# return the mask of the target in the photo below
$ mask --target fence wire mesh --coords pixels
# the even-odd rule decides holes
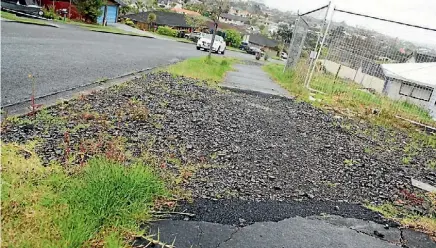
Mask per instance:
[[[321,35],[326,27],[326,19],[330,4],[319,8],[299,15],[297,19],[293,30],[291,43],[289,48],[287,65],[287,69],[292,70],[295,74],[296,83],[297,82],[304,85],[308,73],[311,65],[314,61],[316,56],[316,51],[320,43]]]
[[[346,101],[350,104],[360,105],[360,109],[371,108],[370,111],[380,113],[382,109],[393,115],[397,115],[412,119],[419,122],[432,123],[431,119],[436,117],[436,83],[431,75],[435,76],[436,68],[436,30],[412,25],[375,17],[367,16],[342,10],[334,9],[329,25],[325,25],[325,38],[322,32],[320,38],[315,44],[311,43],[315,39],[309,35],[313,29],[309,28],[302,54],[300,61],[305,64],[309,63],[309,68],[294,68],[299,81],[304,74],[306,87],[338,98],[348,95]],[[317,53],[313,53],[305,61],[305,51],[318,51],[318,60],[311,59]]]

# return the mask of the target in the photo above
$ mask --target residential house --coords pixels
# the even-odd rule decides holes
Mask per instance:
[[[201,16],[201,14],[197,12],[189,10],[188,10],[181,8],[173,8],[170,10],[176,13],[183,14],[185,14],[191,16]]]
[[[118,19],[119,11],[119,7],[125,5],[122,1],[118,0],[106,0],[105,5],[101,7],[102,13],[97,19],[97,23],[102,24],[104,23],[102,22],[109,23],[116,23]],[[106,14],[106,18],[104,21],[105,12]]]
[[[237,16],[249,18],[252,17],[252,14],[249,12],[245,10],[239,9],[241,8],[236,8],[232,7],[232,9],[231,7],[228,13],[229,14]]]
[[[436,62],[436,52],[429,49],[421,48],[415,51],[410,55],[408,61],[407,59],[407,63],[419,63]]]
[[[248,34],[243,37],[243,41],[246,42],[247,42],[253,45],[261,47],[266,47],[272,49],[278,48],[277,47],[279,43],[277,41],[261,35],[259,34]]]
[[[143,12],[135,14],[131,14],[122,16],[123,19],[128,18],[132,20],[136,24],[137,24],[140,29],[145,30],[150,30],[157,27],[162,26],[168,26],[175,29],[180,30],[191,31],[191,26],[187,24],[186,19],[184,14],[174,13],[175,12],[155,11],[150,11],[146,12]],[[153,12],[156,16],[156,20],[151,28],[148,21],[148,16]]]
[[[381,66],[386,79],[384,84],[383,93],[395,100],[404,100],[415,104],[429,111],[430,114],[436,121],[436,62],[429,63],[408,63],[382,64]]]
[[[249,18],[238,16],[226,13],[224,13],[220,15],[219,21],[223,23],[226,23],[236,25],[245,25],[245,23],[249,21]]]
[[[158,0],[157,3],[158,6],[162,8],[168,8],[166,9],[173,8],[182,8],[182,5],[180,1],[174,0]]]

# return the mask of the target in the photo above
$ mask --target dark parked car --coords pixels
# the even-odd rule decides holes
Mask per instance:
[[[39,16],[43,16],[43,14],[42,7],[37,5],[35,1],[33,0],[1,0],[1,9],[6,11],[8,10],[21,13],[28,15]]]
[[[246,49],[246,52],[250,54],[255,55],[257,52],[262,53],[261,49],[257,47],[252,46],[248,46]]]
[[[242,42],[239,48],[241,50],[245,50],[249,47],[249,43],[247,42]]]

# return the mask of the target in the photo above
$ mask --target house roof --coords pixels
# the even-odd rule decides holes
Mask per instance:
[[[172,8],[171,10],[177,13],[182,13],[183,15],[183,13],[187,15],[196,16],[201,16],[201,14],[197,12],[181,8]]]
[[[249,42],[255,44],[268,47],[274,47],[278,46],[278,42],[274,40],[268,38],[259,34],[250,34],[249,37]]]
[[[155,23],[159,25],[164,25],[174,27],[192,27],[186,23],[185,15],[183,14],[176,13],[172,12],[158,11],[149,11],[147,12],[143,12],[135,14],[130,14],[122,16],[124,18],[129,18],[134,21],[141,22],[148,22],[148,16],[150,13],[154,13],[156,15],[156,19]]]
[[[114,2],[120,5],[121,6],[126,6],[126,4],[121,0],[111,0]]]
[[[224,13],[220,15],[220,17],[229,19],[231,20],[244,22],[249,20],[248,18],[234,15],[226,13]]]
[[[408,82],[411,82],[416,84],[421,85],[432,87],[436,87],[436,61],[431,63],[405,63],[383,64],[381,65],[383,72],[386,77],[401,80]]]

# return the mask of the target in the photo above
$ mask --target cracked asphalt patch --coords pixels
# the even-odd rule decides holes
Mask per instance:
[[[425,235],[412,230],[393,228],[375,222],[329,215],[331,216],[312,216],[305,218],[299,216],[275,222],[257,222],[247,226],[240,227],[233,225],[226,225],[201,221],[165,220],[154,223],[148,231],[148,235],[153,235],[165,244],[173,244],[178,248],[210,248],[214,247],[265,248],[301,247],[308,248],[332,247],[337,248],[383,248],[396,247],[419,248],[434,248],[436,244]],[[145,245],[148,243],[137,239],[135,246]]]
[[[397,244],[388,242],[367,234],[358,232],[346,226],[333,225],[322,219],[314,219],[298,217],[294,217],[277,222],[259,222],[243,227],[238,227],[227,225],[197,221],[167,220],[155,223],[151,228],[148,234],[155,234],[159,233],[159,241],[169,244],[174,243],[175,247],[181,248],[200,247],[207,248],[216,247],[263,248],[303,247],[307,248],[332,247],[339,248],[344,247],[362,248],[370,247],[375,248],[398,247]],[[371,222],[371,226],[376,224]],[[139,241],[136,245],[140,245]]]

